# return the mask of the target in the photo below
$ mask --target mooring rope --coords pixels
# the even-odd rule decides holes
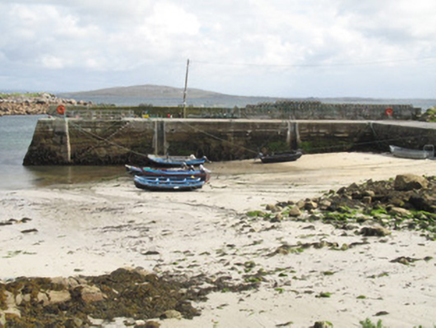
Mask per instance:
[[[99,146],[104,143],[108,143],[110,139],[114,137],[117,134],[131,124],[128,122],[122,126],[106,138],[103,138],[98,141],[95,145],[87,149],[81,154],[76,157],[79,158],[79,159],[83,157],[83,156]],[[83,132],[82,130],[79,131]],[[118,143],[117,146],[119,146]]]
[[[99,140],[99,143],[88,149],[77,157],[80,158],[100,145],[105,142],[114,146],[118,147],[141,157],[146,157],[149,155],[131,149],[110,140],[112,138],[121,131],[130,125],[130,121],[118,129],[108,137],[104,138],[91,132],[85,131],[78,125],[71,121],[68,123],[78,131],[84,134]],[[310,148],[315,151],[322,150],[326,150],[343,149],[347,147],[352,147],[384,143],[388,145],[393,142],[403,140],[420,138],[425,136],[425,134],[418,135],[384,139],[379,139],[377,134],[371,122],[368,125],[370,128],[375,139],[374,141],[360,142],[356,143],[354,142],[337,145]],[[246,150],[248,152],[258,155],[260,151],[251,149],[241,145],[236,144],[229,140],[224,139],[196,127],[181,119],[180,122],[195,131],[222,142],[228,143],[235,147]]]
[[[332,146],[327,146],[311,148],[313,150],[334,149],[338,149],[343,148],[346,146],[361,146],[375,144],[381,145],[379,144],[383,143],[386,145],[390,145],[392,142],[410,139],[415,139],[423,137],[427,136],[425,135],[427,134],[423,134],[412,136],[408,136],[393,138],[383,139],[379,139],[377,134],[373,127],[372,122],[370,122],[369,125],[373,133],[374,141],[361,142],[355,143],[345,143],[340,145]]]
[[[240,148],[252,153],[257,154],[255,155],[259,154],[259,152],[243,146],[234,144],[233,142],[225,139],[223,139],[210,133],[193,126],[186,122],[182,120],[181,119],[182,124],[183,124],[198,132],[202,133],[217,140],[231,144],[236,147]]]
[[[133,150],[129,148],[112,141],[108,140],[111,138],[130,124],[129,122],[113,133],[108,137],[104,138],[93,133],[84,130],[78,125],[70,121],[68,122],[78,131],[86,135],[90,136],[99,140],[98,144],[91,147],[77,157],[78,158],[80,158],[90,151],[96,148],[100,145],[105,142],[125,150],[139,156],[146,157],[149,155],[147,154],[141,153]]]
[[[376,140],[372,141],[362,142],[355,143],[355,142],[341,144],[341,145],[328,146],[316,147],[310,149],[316,151],[320,150],[324,150],[343,149],[347,147],[352,147],[384,143],[388,145],[391,142],[397,141],[414,138],[419,138],[425,136],[424,134],[416,136],[411,137],[411,136],[396,138],[392,138],[380,140],[377,135],[372,125],[372,122],[369,123],[370,127]],[[187,122],[180,120],[183,124],[198,132],[202,133],[215,139],[232,144],[232,142],[228,140],[218,137],[210,133],[193,126]],[[232,145],[240,148],[252,153],[259,154],[259,151],[255,151],[246,147],[239,145],[235,145],[234,143]]]

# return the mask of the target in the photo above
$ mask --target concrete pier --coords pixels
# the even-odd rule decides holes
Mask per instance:
[[[24,165],[96,165],[138,163],[144,162],[147,154],[161,154],[206,156],[213,161],[231,160],[253,158],[260,152],[265,153],[300,148],[309,153],[367,150],[389,151],[389,144],[420,150],[426,144],[436,144],[436,124],[407,121],[290,120],[218,119],[157,119],[127,118],[113,120],[46,118],[38,121],[32,141],[24,160]]]

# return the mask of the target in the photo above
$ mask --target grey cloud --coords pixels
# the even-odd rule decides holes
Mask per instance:
[[[410,67],[395,67],[403,72],[394,87],[378,82],[385,79],[383,74],[392,74],[391,66],[382,64],[409,58],[419,58],[436,52],[436,25],[431,24],[436,13],[436,6],[431,6],[431,1],[417,0],[412,7],[407,0],[392,1],[358,0],[301,1],[231,0],[213,1],[187,0],[182,2],[149,0],[72,0],[68,1],[48,0],[0,0],[0,9],[4,14],[0,24],[0,30],[5,32],[0,40],[0,62],[9,69],[0,68],[0,76],[10,75],[9,83],[24,84],[38,88],[44,85],[51,88],[56,85],[55,77],[60,74],[69,74],[70,78],[64,89],[94,89],[122,84],[126,85],[156,83],[179,86],[183,84],[184,66],[187,58],[192,59],[191,86],[238,94],[254,93],[278,96],[315,96],[336,91],[338,95],[359,95],[384,92],[388,96],[398,93],[398,83],[410,89],[413,82],[404,78]],[[423,94],[419,85],[431,82],[425,74],[425,81],[416,80],[415,92]],[[0,89],[10,89],[5,84],[8,79],[0,78]]]

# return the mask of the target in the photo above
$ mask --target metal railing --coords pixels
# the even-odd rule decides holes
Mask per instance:
[[[51,106],[48,111],[47,114],[59,117],[63,117],[79,119],[90,120],[120,120],[128,118],[134,118],[135,116],[134,111],[129,109],[114,109],[110,108],[104,109],[93,109],[88,107],[70,106],[57,107]]]

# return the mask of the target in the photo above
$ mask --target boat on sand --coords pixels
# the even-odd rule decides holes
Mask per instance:
[[[434,159],[434,146],[432,145],[425,145],[422,150],[411,149],[399,147],[398,146],[390,145],[390,150],[392,154],[396,157],[414,159]]]
[[[269,155],[265,155],[261,153],[259,155],[260,160],[261,158],[262,163],[273,163],[286,162],[295,161],[301,157],[303,153],[299,150],[290,150],[292,151],[274,153]]]
[[[181,167],[185,165],[191,166],[197,166],[204,163],[209,161],[205,155],[201,158],[197,158],[193,155],[187,156],[167,156],[149,155],[147,156],[150,166],[159,167]]]
[[[126,170],[129,174],[141,176],[152,177],[191,177],[200,178],[207,182],[211,179],[210,178],[211,171],[207,169],[201,165],[197,168],[187,166],[183,168],[155,168],[135,166],[129,165],[125,165]]]
[[[138,176],[134,176],[134,183],[137,188],[149,190],[154,191],[190,191],[202,188],[205,183],[205,181],[200,178],[192,177],[154,177]]]

